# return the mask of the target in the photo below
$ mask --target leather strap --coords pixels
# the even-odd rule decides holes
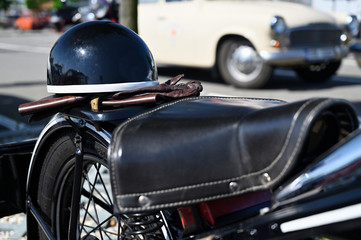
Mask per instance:
[[[202,84],[198,81],[190,81],[186,83],[178,83],[184,75],[181,74],[161,84],[153,87],[149,87],[132,90],[123,91],[103,96],[94,96],[96,97],[80,95],[82,96],[62,96],[54,95],[32,102],[23,104],[19,106],[18,111],[21,115],[40,114],[51,111],[51,112],[64,111],[78,105],[89,106],[89,104],[93,112],[97,112],[104,108],[115,108],[124,107],[132,105],[155,104],[158,104],[182,98],[198,96],[203,89]]]

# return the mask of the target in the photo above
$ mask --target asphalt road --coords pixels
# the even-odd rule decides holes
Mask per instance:
[[[205,70],[188,68],[159,66],[160,82],[165,81],[171,77],[181,73],[185,73],[185,80],[196,79],[202,81],[204,88],[203,95],[239,96],[248,97],[273,98],[289,101],[293,101],[313,97],[327,97],[344,98],[354,103],[359,115],[361,115],[361,68],[358,67],[353,57],[351,56],[344,60],[337,76],[333,77],[330,81],[322,84],[312,84],[301,81],[292,71],[277,70],[269,83],[265,88],[257,90],[237,89],[224,83],[210,71]],[[0,30],[0,97],[3,103],[7,103],[13,101],[17,104],[22,101],[36,100],[48,95],[46,91],[46,71],[47,57],[52,45],[56,42],[60,34],[47,29],[39,31],[28,31],[24,32],[13,30]],[[16,107],[12,114],[16,113]]]

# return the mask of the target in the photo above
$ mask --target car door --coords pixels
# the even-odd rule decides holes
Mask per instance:
[[[196,40],[198,20],[199,2],[198,0],[140,0],[138,7],[138,27],[139,33],[151,50],[157,62],[181,65],[187,65],[195,56]]]

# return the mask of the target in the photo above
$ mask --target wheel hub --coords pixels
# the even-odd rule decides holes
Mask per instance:
[[[251,47],[247,46],[241,46],[236,49],[232,55],[231,61],[235,68],[239,70],[241,72],[245,74],[249,74],[253,72],[257,67],[257,55],[253,49]]]
[[[259,75],[262,69],[263,63],[256,51],[250,46],[244,45],[240,45],[233,50],[229,55],[227,61],[227,66],[231,75],[238,81],[243,82],[247,82],[251,81]]]

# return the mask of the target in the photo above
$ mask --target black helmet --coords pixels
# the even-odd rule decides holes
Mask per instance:
[[[135,33],[129,29],[118,24],[108,21],[93,21],[80,24],[70,29],[60,37],[51,50],[48,61],[47,74],[47,89],[49,93],[56,93],[60,94],[77,93],[114,92],[158,85],[156,65],[150,51],[142,39]]]

